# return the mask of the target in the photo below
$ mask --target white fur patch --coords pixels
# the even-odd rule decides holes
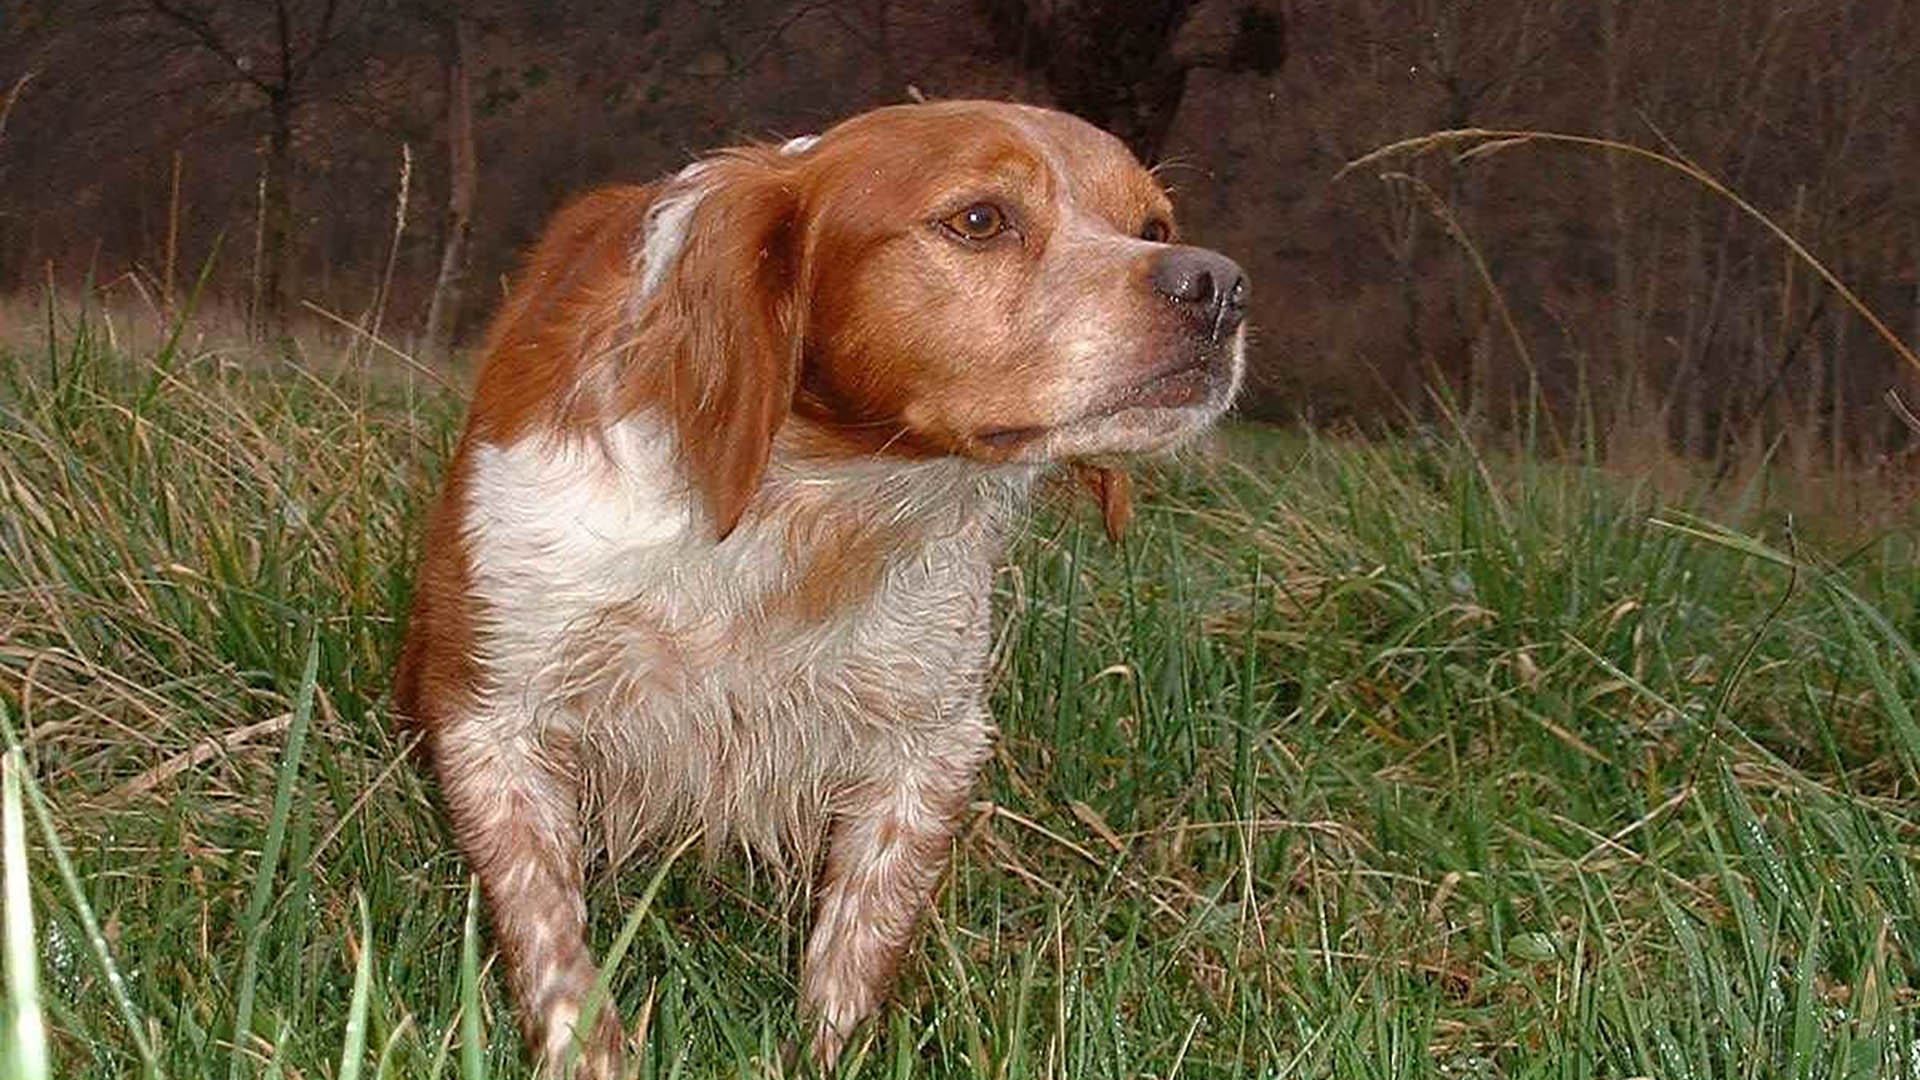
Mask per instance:
[[[779,149],[779,153],[786,156],[792,156],[804,153],[812,148],[819,141],[820,135],[806,135],[792,138],[783,143]]]
[[[611,426],[595,437],[530,436],[508,446],[481,445],[475,452],[464,523],[472,559],[474,587],[487,603],[482,648],[492,681],[525,689],[543,665],[555,661],[554,650],[575,621],[630,591],[634,559],[686,536],[693,526],[691,504],[677,488],[671,440],[651,422],[633,418]]]
[[[638,255],[641,283],[638,300],[644,300],[656,290],[684,247],[695,210],[706,193],[706,186],[700,181],[710,166],[708,162],[696,162],[682,169],[668,184],[667,188],[649,210]]]
[[[985,674],[991,569],[1035,470],[985,467],[955,459],[911,464],[867,461],[795,469],[777,452],[758,506],[725,541],[717,544],[683,477],[669,429],[644,414],[570,441],[533,435],[509,446],[481,446],[474,455],[464,523],[480,617],[477,650],[488,683],[482,710],[542,743],[558,739],[577,746],[590,815],[617,858],[642,837],[698,825],[711,843],[738,841],[773,861],[810,844],[833,791],[853,775],[894,775],[929,756],[938,761],[985,737],[986,717],[978,703]],[[846,546],[869,552],[866,571],[844,569],[838,559]],[[821,584],[820,574],[864,573],[845,593]],[[794,606],[809,590],[831,598],[826,611]]]
[[[612,424],[593,437],[530,436],[508,446],[482,445],[476,451],[466,524],[476,543],[474,552],[477,575],[484,579],[534,575],[544,596],[555,597],[555,589],[597,577],[606,562],[632,550],[672,543],[691,527],[690,505],[684,495],[675,491],[671,437],[649,418],[635,417]]]

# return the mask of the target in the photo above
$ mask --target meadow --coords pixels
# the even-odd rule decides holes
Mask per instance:
[[[1912,510],[1881,505],[1855,476],[1652,483],[1579,453],[1495,452],[1446,429],[1372,442],[1244,425],[1141,473],[1142,511],[1119,546],[1063,488],[1036,510],[1001,576],[994,710],[1003,733],[934,913],[890,1009],[857,1040],[841,1074],[869,1078],[1920,1078],[1920,653],[1920,561]],[[40,329],[0,348],[0,716],[6,723],[6,1077],[520,1077],[527,1071],[464,868],[384,703],[423,505],[458,429],[460,394],[375,348],[311,343],[295,361],[197,337],[190,320],[141,337],[71,306],[39,311]],[[640,1078],[759,1075],[800,1032],[792,1011],[807,897],[740,862],[650,858],[598,879],[589,898]],[[1824,491],[1824,512],[1807,517],[1793,491]]]

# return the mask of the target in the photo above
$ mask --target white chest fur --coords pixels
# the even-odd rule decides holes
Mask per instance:
[[[988,722],[982,703],[992,566],[1033,473],[950,461],[905,464],[868,461],[825,469],[796,465],[778,450],[756,504],[734,532],[717,545],[694,506],[662,428],[645,417],[620,421],[589,439],[528,438],[512,445],[475,448],[463,527],[470,557],[486,728],[543,756],[577,763],[592,815],[617,858],[643,835],[698,825],[713,843],[736,838],[770,859],[809,841],[844,782],[978,738]]]

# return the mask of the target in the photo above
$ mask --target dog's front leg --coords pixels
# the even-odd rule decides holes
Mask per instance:
[[[957,722],[940,730],[938,747],[915,745],[909,752],[881,755],[843,800],[832,831],[815,926],[807,950],[802,990],[802,1010],[814,1021],[812,1056],[823,1068],[832,1066],[853,1029],[879,1006],[949,858],[953,830],[989,749],[992,732],[983,705],[968,704]]]
[[[525,736],[508,733],[518,724],[475,719],[454,722],[437,733],[432,755],[456,836],[479,880],[526,1040],[543,1077],[611,1080],[620,1074],[622,1032],[613,1003],[604,1002],[590,1036],[583,1032],[577,1052],[572,1049],[576,1026],[596,973],[585,938],[582,835],[578,785],[563,765]],[[576,1063],[572,1071],[563,1073],[571,1051]]]

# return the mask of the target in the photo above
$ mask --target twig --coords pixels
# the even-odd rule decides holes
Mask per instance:
[[[1827,283],[1853,309],[1898,356],[1920,371],[1920,357],[1845,284],[1788,231],[1699,166],[1683,159],[1613,139],[1543,131],[1467,128],[1440,131],[1391,143],[1347,163],[1335,175],[1336,181],[1354,171],[1403,154],[1416,155],[1438,147],[1468,144],[1458,157],[1465,160],[1536,141],[1595,148],[1641,158],[1685,175],[1731,204],[1734,208],[1766,229]]]
[[[108,796],[109,801],[124,801],[139,797],[191,768],[196,767],[261,735],[275,735],[285,730],[291,720],[291,714],[283,714],[277,717],[262,721],[206,739],[114,789]]]
[[[407,220],[407,205],[409,200],[412,160],[410,145],[403,142],[401,146],[401,159],[395,208],[394,229],[384,270],[375,298],[368,332],[370,339],[377,341],[381,328]]]
[[[429,379],[444,389],[454,390],[452,383],[415,359],[409,354],[357,324],[310,301],[301,300],[302,306],[358,335],[365,337],[370,343],[389,352],[419,374]]]
[[[1914,435],[1920,436],[1920,418],[1908,407],[1900,396],[1897,390],[1890,389],[1885,392],[1884,398],[1897,417],[1905,424]]]
[[[0,101],[0,138],[4,137],[7,121],[12,109],[28,82],[34,78],[36,73],[31,71],[22,75],[16,80],[3,101]]]
[[[1638,855],[1621,846],[1620,841],[1649,824],[1656,818],[1678,805],[1692,795],[1695,790],[1693,784],[1686,784],[1672,796],[1635,821],[1603,839],[1575,862],[1575,867],[1581,867],[1590,859],[1603,850],[1610,848],[1626,852],[1631,855]]]
[[[312,849],[312,858],[316,859],[327,850],[349,822],[363,810],[374,794],[384,787],[388,779],[402,766],[408,763],[412,753],[422,737],[422,733],[416,732],[409,736],[394,758],[365,788],[347,810]]]

